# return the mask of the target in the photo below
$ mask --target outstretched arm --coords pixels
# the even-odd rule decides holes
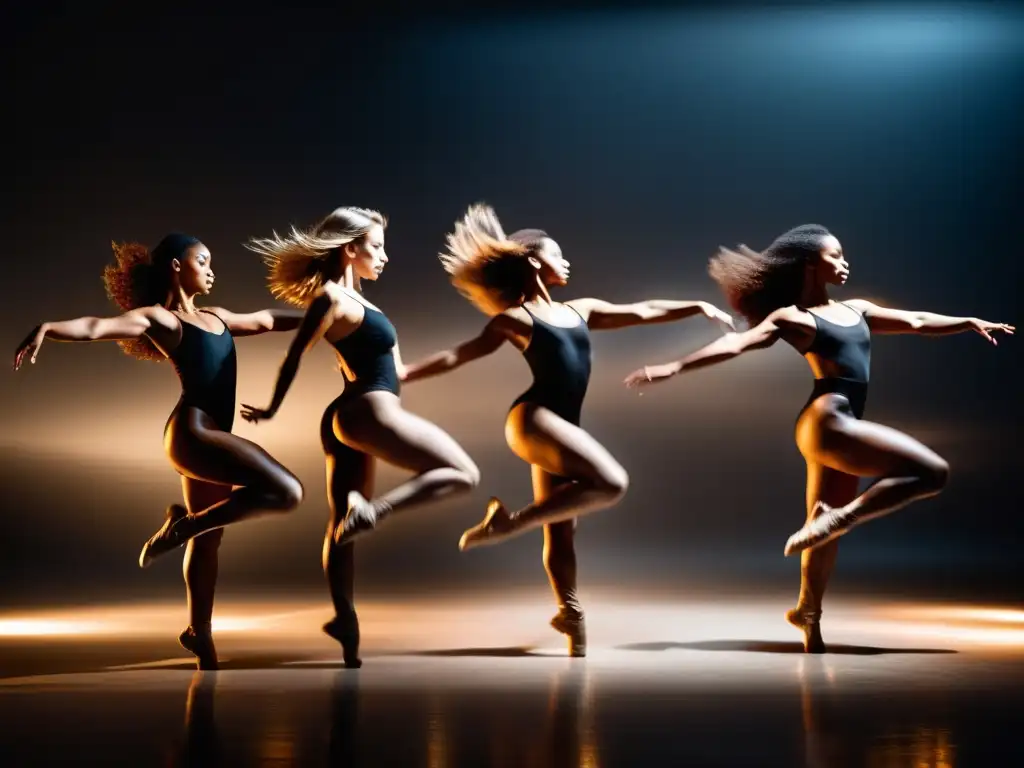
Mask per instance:
[[[864,314],[871,331],[881,334],[949,335],[969,331],[977,332],[993,344],[998,344],[991,332],[1002,332],[1012,335],[1016,329],[1008,324],[996,323],[974,318],[947,316],[929,312],[901,310],[881,307],[866,300],[853,300],[846,303]]]
[[[722,324],[731,330],[736,330],[732,318],[710,303],[702,301],[651,300],[628,304],[613,304],[599,299],[587,298],[569,302],[587,321],[589,327],[595,330],[616,329],[639,325],[671,322],[693,316],[700,315]]]
[[[409,382],[449,372],[465,364],[490,354],[497,350],[507,338],[500,326],[500,316],[491,320],[478,336],[451,349],[438,352],[415,363],[405,365],[402,377],[402,381]]]
[[[218,307],[209,310],[221,318],[232,335],[237,337],[263,334],[269,332],[284,332],[296,330],[300,327],[306,313],[301,310],[272,308],[249,313],[237,314],[222,308]]]
[[[781,338],[786,329],[790,324],[789,310],[778,310],[757,326],[740,333],[729,333],[680,360],[653,366],[647,366],[631,373],[624,382],[629,387],[645,386],[664,381],[680,373],[687,372],[730,360],[748,351],[770,347]]]
[[[64,342],[85,342],[138,339],[155,326],[168,330],[173,330],[177,321],[172,314],[162,307],[153,306],[135,309],[115,317],[93,317],[89,316],[68,320],[42,323],[31,332],[17,348],[14,363],[15,370],[19,369],[27,356],[34,365],[42,343],[47,339]]]
[[[242,406],[242,418],[252,423],[272,418],[278,411],[297,373],[302,356],[323,334],[329,324],[333,309],[334,303],[330,295],[322,294],[311,303],[291,344],[279,372],[270,406],[263,409],[246,404]]]

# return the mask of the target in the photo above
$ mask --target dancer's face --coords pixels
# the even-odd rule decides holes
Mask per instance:
[[[531,257],[531,262],[540,272],[541,278],[544,284],[563,286],[567,284],[570,276],[569,262],[565,259],[557,242],[549,238],[544,238],[539,247]]]
[[[377,280],[389,260],[385,252],[384,243],[384,228],[376,224],[362,239],[346,244],[343,248],[343,255],[346,264],[352,264],[354,274],[361,279],[373,281]]]
[[[214,274],[212,268],[212,258],[208,248],[201,243],[197,243],[186,250],[182,258],[172,260],[171,266],[176,276],[178,285],[186,295],[206,295],[211,292],[214,282]]]
[[[845,258],[840,242],[833,235],[829,235],[822,240],[822,245],[816,271],[819,278],[823,283],[833,285],[843,285],[847,282],[850,272],[849,265]]]

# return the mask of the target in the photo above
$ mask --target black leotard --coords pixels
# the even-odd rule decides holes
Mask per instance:
[[[395,328],[383,313],[364,304],[364,317],[361,323],[354,331],[344,338],[332,343],[342,357],[355,379],[345,388],[348,395],[362,394],[373,391],[387,391],[397,395],[401,390],[393,353],[397,338]]]
[[[534,377],[533,385],[515,400],[512,407],[524,402],[532,403],[548,408],[571,423],[579,426],[582,406],[588,386],[591,367],[591,346],[588,326],[581,316],[578,324],[568,328],[552,325],[535,316],[524,305],[523,309],[533,318],[533,328],[530,340],[523,354],[529,365]]]
[[[871,334],[863,314],[848,306],[859,315],[859,322],[851,326],[839,325],[811,312],[816,328],[815,336],[805,355],[818,357],[829,362],[836,375],[815,380],[811,396],[802,410],[801,415],[812,402],[823,394],[836,393],[843,395],[849,400],[852,412],[858,419],[863,417],[866,401],[870,371]]]
[[[178,406],[193,406],[208,414],[222,431],[231,431],[234,421],[237,374],[235,346],[230,332],[222,320],[218,317],[224,328],[221,333],[214,333],[192,323],[179,320],[182,330],[182,336],[179,344],[168,356],[181,381],[182,391]]]

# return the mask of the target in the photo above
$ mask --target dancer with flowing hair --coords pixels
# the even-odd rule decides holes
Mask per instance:
[[[553,300],[548,289],[568,284],[569,266],[557,242],[541,230],[525,229],[506,236],[492,207],[480,204],[471,207],[447,239],[447,252],[439,256],[455,287],[490,320],[478,336],[452,349],[439,352],[405,368],[406,383],[445,373],[492,353],[507,341],[523,354],[535,379],[532,386],[513,403],[506,420],[505,437],[512,451],[531,467],[535,501],[520,510],[509,510],[496,498],[490,499],[484,521],[462,534],[460,549],[497,543],[536,528],[544,527],[544,562],[559,608],[550,624],[569,638],[570,655],[585,656],[586,641],[583,611],[579,601],[574,540],[576,518],[616,504],[627,491],[628,474],[609,451],[580,426],[581,411],[591,372],[590,330],[615,329],[703,316],[732,328],[732,318],[706,302],[655,300],[620,305],[589,297],[561,303]]]
[[[787,620],[804,633],[807,653],[825,652],[820,626],[823,596],[835,562],[839,537],[861,523],[893,512],[915,501],[939,494],[946,484],[950,468],[941,456],[904,433],[863,419],[870,372],[871,333],[945,335],[973,330],[995,346],[997,333],[1013,334],[1014,326],[973,318],[885,308],[863,299],[836,302],[829,298],[829,286],[844,286],[851,272],[839,240],[822,226],[809,224],[790,229],[760,254],[742,245],[735,251],[723,248],[711,259],[709,271],[735,310],[748,320],[750,330],[727,335],[678,361],[639,369],[626,378],[627,387],[641,387],[668,380],[672,376],[729,360],[751,350],[767,348],[783,339],[807,359],[815,379],[811,395],[796,420],[795,440],[807,466],[806,524],[786,541],[785,555],[801,553],[801,588],[797,606],[787,613]],[[858,478],[879,478],[858,496]]]
[[[113,244],[115,263],[104,268],[103,278],[109,298],[124,312],[116,317],[87,317],[41,324],[19,345],[13,365],[17,370],[27,358],[33,364],[45,339],[67,342],[117,341],[126,353],[140,360],[171,361],[181,381],[182,393],[164,428],[164,445],[169,461],[181,477],[185,505],[171,504],[163,526],[146,542],[138,561],[145,568],[153,559],[187,543],[183,567],[191,622],[178,639],[184,648],[196,655],[201,669],[217,668],[211,623],[223,527],[264,513],[292,511],[302,500],[303,488],[297,478],[259,446],[231,433],[235,411],[236,365],[234,337],[297,329],[303,315],[295,310],[271,309],[240,315],[218,307],[196,309],[195,298],[209,295],[215,283],[210,250],[196,238],[178,233],[166,236],[152,252],[139,243]]]
[[[269,268],[270,289],[276,297],[306,309],[305,317],[284,360],[268,408],[244,405],[242,417],[254,423],[272,418],[279,411],[304,354],[321,336],[336,349],[346,381],[342,394],[326,408],[319,428],[326,461],[328,498],[331,511],[323,548],[323,563],[336,615],[323,630],[342,645],[345,665],[358,668],[359,623],[354,604],[354,541],[394,515],[476,487],[480,470],[457,442],[436,425],[402,408],[399,375],[401,364],[396,331],[386,316],[361,294],[361,280],[376,281],[389,260],[384,247],[386,220],[379,212],[357,207],[339,207],[307,231],[293,227],[288,235],[251,239],[247,247],[262,255]],[[380,496],[373,497],[375,459],[415,473],[414,477]]]

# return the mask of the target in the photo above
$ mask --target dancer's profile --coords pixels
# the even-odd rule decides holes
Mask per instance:
[[[254,423],[272,418],[280,408],[306,351],[321,337],[335,348],[347,381],[342,394],[326,408],[319,429],[327,464],[328,499],[331,509],[323,551],[323,562],[336,614],[323,630],[342,645],[345,665],[358,667],[359,624],[353,603],[353,541],[395,514],[477,486],[480,474],[474,462],[455,440],[436,425],[405,410],[400,399],[399,373],[401,366],[396,331],[386,316],[360,293],[360,280],[377,281],[388,260],[384,246],[386,220],[378,211],[341,206],[308,230],[291,229],[289,235],[250,240],[247,247],[262,255],[269,268],[271,290],[276,297],[306,308],[305,317],[284,360],[268,408],[243,405],[242,417]],[[372,497],[375,458],[417,474],[381,496]]]
[[[657,300],[620,305],[588,297],[563,303],[553,301],[548,287],[567,285],[570,269],[557,242],[541,230],[522,230],[506,236],[493,208],[474,204],[447,237],[447,252],[439,256],[455,287],[490,320],[476,338],[405,367],[405,382],[445,373],[490,354],[507,341],[523,354],[534,377],[533,385],[514,402],[506,418],[505,438],[513,452],[531,466],[535,501],[521,510],[509,510],[496,498],[490,499],[484,521],[462,534],[460,549],[496,543],[541,526],[545,527],[544,561],[559,607],[551,626],[569,637],[572,655],[585,655],[584,615],[576,591],[575,518],[615,504],[627,492],[628,473],[608,451],[580,426],[581,411],[591,372],[590,330],[613,329],[703,316],[731,327],[732,318],[706,302]]]
[[[829,286],[846,284],[850,269],[839,242],[826,228],[816,225],[804,225],[786,232],[760,254],[742,245],[735,251],[723,248],[711,259],[709,271],[737,312],[744,316],[751,327],[742,333],[729,334],[678,361],[637,370],[626,379],[627,386],[637,387],[665,381],[672,376],[732,359],[748,351],[769,347],[781,338],[806,358],[815,378],[812,394],[796,420],[795,441],[807,465],[806,524],[786,542],[785,555],[803,552],[799,604],[786,615],[789,621],[804,632],[807,652],[825,652],[820,630],[821,601],[837,555],[837,538],[864,521],[888,514],[914,501],[938,494],[946,484],[949,470],[945,459],[906,434],[863,419],[869,380],[871,333],[948,335],[972,330],[996,345],[995,332],[1013,334],[1013,326],[978,319],[886,308],[862,299],[838,302],[829,299]],[[858,478],[881,478],[858,496]]]
[[[301,503],[303,487],[293,474],[257,445],[231,433],[235,411],[236,365],[234,337],[296,329],[303,318],[300,312],[278,308],[240,315],[218,307],[196,309],[195,298],[210,294],[214,283],[211,252],[201,241],[186,234],[168,234],[152,252],[138,243],[114,244],[115,263],[106,267],[103,276],[108,295],[124,313],[115,317],[84,317],[38,325],[17,348],[14,365],[17,370],[26,359],[34,364],[45,339],[67,342],[117,341],[126,353],[141,360],[170,360],[181,381],[182,393],[164,428],[164,447],[171,464],[181,476],[185,505],[171,504],[163,525],[144,546],[139,560],[140,566],[188,542],[183,566],[189,606],[190,624],[179,638],[182,645],[198,657],[201,669],[217,668],[216,653],[212,640],[211,623],[222,527],[265,512],[287,512]]]

